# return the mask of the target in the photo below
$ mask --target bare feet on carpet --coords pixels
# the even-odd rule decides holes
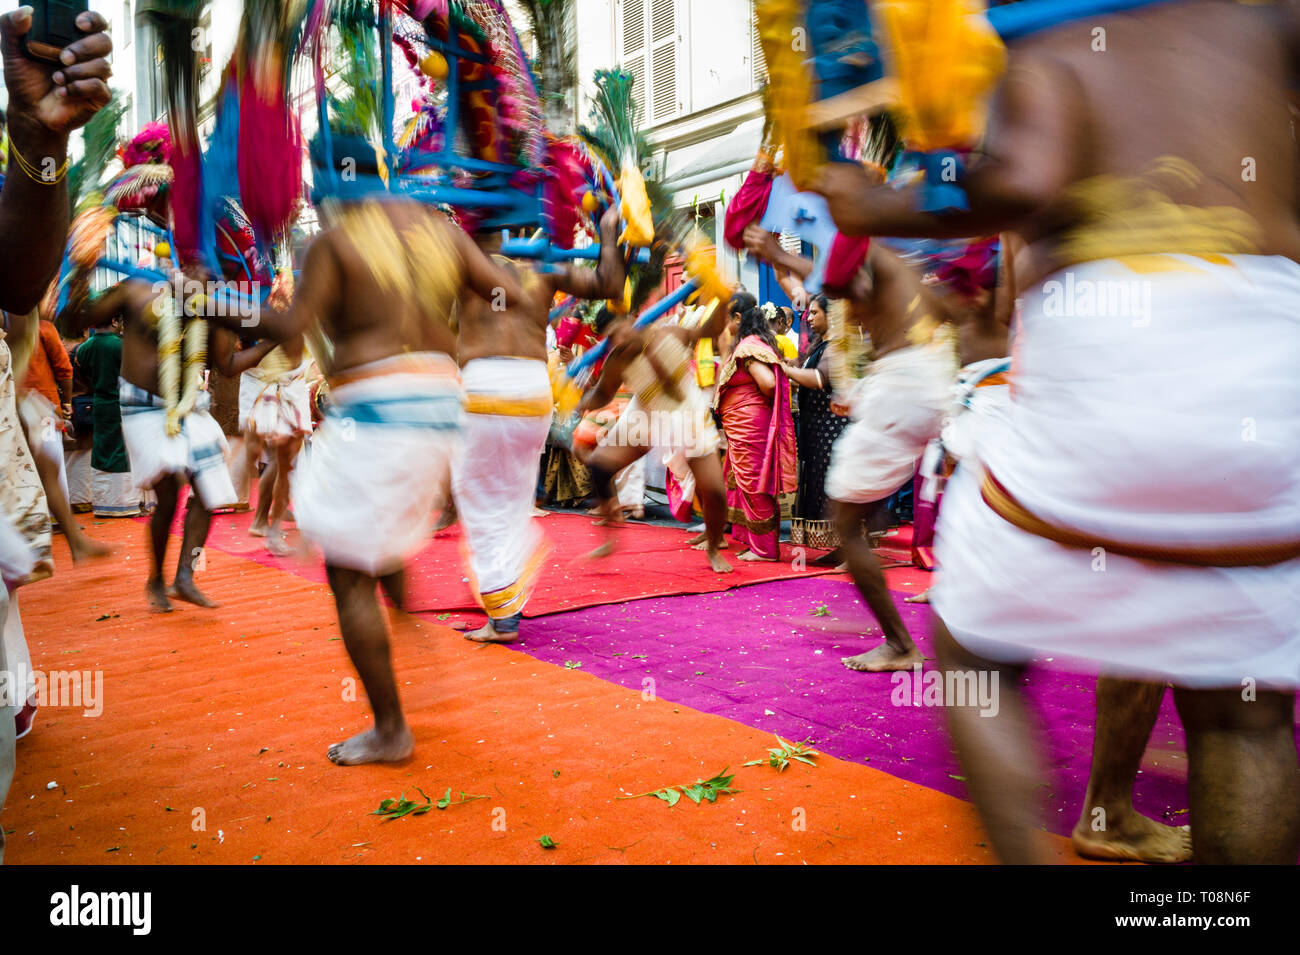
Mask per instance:
[[[162,580],[152,581],[146,583],[146,595],[151,610],[162,613],[171,612],[173,608],[167,598],[167,589]]]
[[[775,562],[778,558],[772,558],[764,557],[754,553],[749,549],[737,555],[737,560],[748,561],[756,561]]]
[[[615,549],[615,544],[611,541],[607,541],[586,554],[585,557],[589,559],[598,559],[607,557],[614,553]]]
[[[269,528],[267,524],[255,520],[250,526],[248,532],[250,536],[259,537],[266,537]]]
[[[193,580],[178,581],[166,590],[167,597],[177,599],[207,608],[216,608],[220,605],[203,594],[194,583]]]
[[[408,758],[414,750],[414,739],[408,727],[404,726],[398,733],[383,736],[376,730],[365,731],[345,741],[334,744],[329,748],[328,758],[337,765],[355,765],[374,762],[396,762]]]
[[[518,637],[517,632],[497,632],[489,621],[478,629],[465,633],[465,639],[480,643],[511,643]]]
[[[1117,819],[1113,816],[1107,819],[1106,831],[1092,831],[1090,815],[1079,820],[1071,835],[1071,841],[1077,853],[1085,858],[1153,863],[1180,863],[1192,859],[1193,851],[1190,829],[1186,826],[1176,827],[1164,825],[1133,810]]]
[[[713,571],[719,573],[728,573],[733,572],[734,568],[717,551],[709,551],[707,555],[710,566]]]
[[[78,537],[68,536],[68,542],[74,564],[78,564],[82,561],[110,556],[114,548],[83,536]]]
[[[855,656],[842,658],[842,663],[851,670],[866,672],[885,672],[912,669],[923,662],[923,656],[918,648],[914,647],[909,651],[903,652],[896,650],[886,642],[870,651]]]
[[[267,534],[264,545],[266,550],[277,556],[286,557],[292,554],[294,550],[286,540],[282,530],[270,529]]]
[[[690,543],[691,548],[697,550],[708,550],[708,542],[705,534],[702,534],[692,540]],[[724,539],[718,546],[718,550],[729,549],[729,543]]]
[[[928,587],[926,590],[918,594],[908,596],[904,598],[904,603],[923,604],[930,604],[930,590]]]

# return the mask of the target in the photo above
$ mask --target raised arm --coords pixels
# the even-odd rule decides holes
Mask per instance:
[[[316,238],[309,247],[304,260],[300,281],[296,285],[294,296],[287,310],[261,308],[253,321],[237,309],[213,309],[208,321],[237,333],[251,326],[256,328],[260,337],[271,341],[271,346],[294,338],[332,314],[333,303],[337,302],[341,291],[340,267],[332,246],[333,232],[325,232]]]
[[[618,214],[612,206],[602,217],[600,224],[600,255],[595,269],[569,264],[557,270],[554,280],[556,287],[563,292],[590,300],[619,298],[623,293],[627,272],[626,263],[617,244]]]
[[[813,272],[813,261],[787,252],[779,244],[775,235],[755,223],[745,228],[744,237],[746,251],[755,257],[770,264],[774,269],[788,274],[801,283]]]
[[[32,29],[32,8],[21,7],[0,17],[0,46],[9,101],[7,112],[11,154],[0,198],[0,309],[23,314],[36,306],[58,269],[67,235],[69,215],[66,179],[68,134],[86,123],[111,97],[106,81],[110,71],[107,59],[112,47],[102,15],[83,11],[76,19],[77,30],[86,35],[67,47],[63,56],[72,58],[70,63],[51,64],[24,56],[18,43]]]
[[[252,346],[237,351],[235,347],[237,338],[230,330],[213,328],[213,342],[211,366],[226,377],[234,377],[254,367],[277,346],[278,342],[270,339],[263,340]]]
[[[75,310],[68,308],[60,316],[70,338],[78,338],[89,328],[100,328],[114,317],[124,312],[131,299],[132,289],[132,282],[128,280],[116,285],[92,301],[88,301],[84,298],[73,298],[83,303],[81,308]]]
[[[830,163],[821,169],[814,189],[826,197],[836,227],[847,235],[956,238],[1014,230],[1019,223],[1045,209],[1072,180],[1072,157],[1083,150],[1072,104],[1078,97],[1075,79],[1060,67],[1023,57],[1013,61],[995,97],[985,152],[974,161],[963,182],[970,205],[969,211],[938,215],[918,211],[919,185],[899,189],[877,184],[856,164]]]
[[[523,302],[523,292],[517,278],[486,255],[467,234],[455,226],[448,224],[465,269],[467,287],[482,299],[495,307],[504,298],[503,304]]]

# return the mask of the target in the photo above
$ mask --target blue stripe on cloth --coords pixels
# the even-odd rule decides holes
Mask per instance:
[[[462,403],[459,394],[404,397],[355,401],[333,405],[326,415],[341,422],[349,420],[359,424],[431,428],[437,430],[457,430],[461,425]]]

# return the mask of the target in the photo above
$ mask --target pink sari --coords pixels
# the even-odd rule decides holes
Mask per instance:
[[[724,473],[729,519],[736,547],[767,559],[779,559],[780,514],[777,495],[793,491],[797,485],[797,459],[788,380],[776,354],[759,336],[748,336],[737,345],[722,372],[715,399],[728,444]],[[771,396],[764,396],[745,367],[749,360],[765,362],[775,374],[776,385]]]

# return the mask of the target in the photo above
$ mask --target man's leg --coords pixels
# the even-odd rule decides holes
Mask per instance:
[[[1175,701],[1186,732],[1189,763],[1188,782],[1194,861],[1204,864],[1265,864],[1294,865],[1300,852],[1300,776],[1294,732],[1295,693],[1257,691],[1254,699],[1244,700],[1242,689],[1194,690],[1175,688]]]
[[[151,551],[151,561],[150,574],[146,586],[147,597],[152,608],[162,612],[170,612],[172,608],[167,598],[167,590],[162,569],[170,534],[177,507],[180,485],[175,476],[167,475],[154,485],[157,503],[151,516],[148,529]]]
[[[833,501],[832,508],[840,543],[840,550],[855,584],[884,631],[885,643],[865,653],[841,659],[845,666],[854,670],[874,672],[908,670],[922,663],[923,657],[909,636],[891,596],[879,562],[862,532],[863,522],[870,521],[880,503],[861,504]]]
[[[362,681],[375,717],[375,727],[330,747],[328,755],[332,762],[341,765],[400,760],[407,758],[413,750],[413,737],[403,715],[393,670],[386,621],[376,595],[376,579],[362,573],[326,564],[328,580],[334,595],[340,626],[346,649]]]
[[[266,538],[266,548],[271,552],[280,556],[288,555],[291,551],[284,539],[284,535],[281,524],[289,503],[290,481],[294,461],[301,445],[301,438],[293,438],[275,446],[275,475],[269,514],[269,526]]]
[[[262,474],[258,477],[258,465],[264,450],[262,441],[250,429],[245,430],[244,445],[246,454],[245,459],[249,485],[256,479],[258,496],[257,507],[249,531],[250,536],[265,537],[269,522],[269,513],[273,496],[275,461],[271,462]]]
[[[51,455],[49,445],[33,438],[38,437],[28,434],[28,442],[52,515],[62,529],[69,546],[74,563],[93,558],[108,556],[112,549],[88,537],[76,521],[66,493],[66,479],[61,479],[61,457],[55,460]]]
[[[1042,827],[1039,787],[1047,777],[1038,754],[1036,735],[1019,689],[1023,668],[1004,665],[981,659],[957,644],[940,618],[935,619],[935,639],[937,654],[943,672],[975,673],[978,686],[983,671],[993,704],[992,715],[973,705],[957,706],[949,699],[945,708],[948,727],[967,781],[967,787],[999,860],[1005,864],[1044,864],[1051,861],[1050,847]]]
[[[167,592],[168,596],[183,600],[203,607],[214,608],[220,606],[201,592],[194,582],[193,571],[202,559],[204,547],[211,523],[211,511],[207,509],[197,491],[192,486],[187,505],[182,545],[178,559],[176,575],[172,585]]]
[[[1168,863],[1187,861],[1193,855],[1189,829],[1164,825],[1135,811],[1132,796],[1134,782],[1166,689],[1164,685],[1100,677],[1096,689],[1096,720],[1092,764],[1083,806],[1071,839],[1078,854],[1092,858]]]
[[[711,569],[718,573],[733,572],[733,567],[720,554],[723,543],[727,514],[726,496],[722,465],[716,453],[711,452],[696,458],[690,458],[687,462],[695,478],[697,493],[704,513],[706,541],[706,553]]]
[[[606,540],[586,556],[593,558],[605,557],[613,553],[615,546],[615,526],[621,522],[621,514],[614,485],[614,479],[617,473],[646,454],[650,448],[628,444],[621,445],[598,446],[589,457],[586,464],[590,472],[594,491],[604,517],[600,523],[606,527]]]

